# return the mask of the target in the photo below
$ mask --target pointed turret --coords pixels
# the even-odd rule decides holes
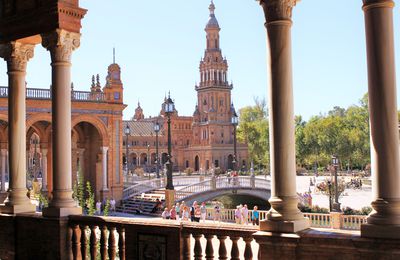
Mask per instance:
[[[143,110],[140,105],[140,103],[139,101],[136,110],[135,108],[135,113],[133,119],[133,120],[138,121],[144,119],[144,115]]]

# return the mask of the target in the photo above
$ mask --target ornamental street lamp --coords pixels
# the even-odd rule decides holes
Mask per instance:
[[[339,194],[338,189],[338,184],[337,171],[339,164],[339,160],[337,156],[336,155],[332,155],[332,164],[334,168],[334,198],[335,200],[333,204],[333,211],[340,212],[340,204],[338,201]]]
[[[151,156],[149,156],[150,150],[150,146],[148,143],[147,148],[147,153],[146,158],[147,170],[149,179],[150,181],[150,162]]]
[[[168,155],[166,164],[167,172],[167,182],[166,189],[168,190],[172,190],[174,189],[172,177],[172,168],[173,170],[172,164],[171,157],[172,159],[171,152],[171,126],[170,128],[171,120],[171,115],[175,110],[174,103],[170,97],[170,93],[164,105],[164,110],[167,116],[168,134]]]
[[[128,143],[128,138],[131,133],[131,131],[129,125],[127,124],[126,128],[124,130],[126,137],[126,142],[125,140],[126,148],[126,155],[125,166],[126,176],[128,173],[129,157],[129,152],[128,148],[129,150]]]
[[[159,163],[158,146],[158,134],[160,130],[160,126],[158,122],[157,121],[154,125],[154,130],[156,134],[156,156],[155,160],[157,161],[155,161],[156,167],[156,174],[157,178],[160,178],[159,171]]]
[[[234,130],[233,134],[234,142],[234,154],[232,163],[233,165],[233,170],[236,171],[237,157],[237,151],[236,147],[237,145],[236,134],[236,130],[238,123],[238,117],[233,105],[232,103],[231,108],[232,115],[231,120],[231,122],[233,126]]]

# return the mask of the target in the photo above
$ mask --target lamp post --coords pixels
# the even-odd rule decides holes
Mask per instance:
[[[335,155],[333,155],[332,158],[332,164],[334,168],[334,198],[335,200],[333,204],[333,211],[340,212],[340,204],[338,201],[339,194],[338,191],[338,184],[337,171],[339,164],[339,160],[337,156]]]
[[[234,142],[234,154],[232,163],[233,165],[233,170],[236,171],[237,157],[237,148],[236,150],[237,143],[236,134],[236,130],[238,123],[238,117],[234,108],[233,103],[231,106],[232,117],[231,118],[231,122],[233,126],[234,130],[233,134]]]
[[[167,100],[166,99],[164,110],[167,116],[168,134],[168,156],[166,164],[167,168],[167,182],[166,189],[168,190],[172,190],[174,189],[172,177],[172,172],[173,166],[172,168],[171,153],[171,115],[174,111],[175,110],[174,103],[170,97],[170,93]]]
[[[150,181],[150,164],[151,156],[149,156],[150,150],[150,146],[148,143],[147,148],[147,154],[146,158],[147,170],[149,179]]]
[[[129,161],[129,152],[128,148],[129,150],[128,143],[128,138],[131,133],[131,131],[129,126],[128,123],[124,131],[126,136],[126,142],[125,140],[126,148],[126,160],[125,165],[126,175],[128,175]]]
[[[154,130],[156,134],[156,156],[155,160],[157,161],[155,161],[156,167],[156,175],[158,179],[160,178],[159,171],[159,156],[158,152],[159,154],[158,147],[158,134],[160,130],[160,126],[158,122],[157,121],[154,125]]]

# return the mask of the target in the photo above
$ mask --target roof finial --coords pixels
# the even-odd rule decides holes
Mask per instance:
[[[113,47],[113,64],[115,64],[115,47]]]
[[[213,2],[213,0],[211,0],[210,7],[209,5],[210,14],[214,15],[215,6]]]

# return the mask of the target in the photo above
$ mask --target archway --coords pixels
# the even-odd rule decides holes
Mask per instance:
[[[199,171],[199,157],[197,154],[195,157],[194,167],[194,171],[197,172]]]
[[[162,153],[162,155],[161,162],[163,166],[167,161],[168,157],[168,154],[166,153]]]
[[[129,169],[135,168],[137,165],[137,154],[134,152],[130,154],[129,161]]]
[[[228,155],[227,168],[228,170],[232,170],[234,169],[233,156],[234,155],[230,154]]]
[[[142,166],[142,167],[147,165],[147,155],[146,153],[142,153],[141,155],[140,153],[140,166]]]

